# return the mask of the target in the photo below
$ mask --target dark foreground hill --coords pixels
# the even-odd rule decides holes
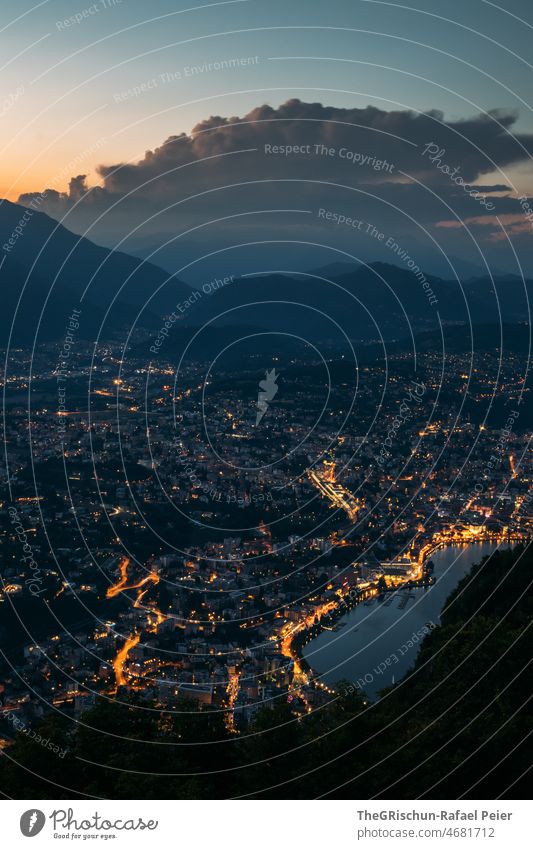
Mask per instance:
[[[61,759],[22,734],[0,759],[0,786],[12,799],[69,798],[86,794],[106,798],[222,798],[242,796],[265,798],[314,798],[324,795],[335,798],[441,799],[526,798],[530,797],[531,735],[533,731],[531,645],[533,551],[520,546],[513,551],[503,551],[480,563],[459,585],[446,604],[441,624],[426,638],[409,676],[384,694],[380,701],[372,705],[358,692],[339,697],[328,706],[296,721],[285,702],[259,712],[250,734],[232,738],[219,711],[165,714],[105,699],[99,700],[78,725],[55,715],[44,722],[39,733],[67,752]]]

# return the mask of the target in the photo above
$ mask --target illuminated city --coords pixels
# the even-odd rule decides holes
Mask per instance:
[[[395,0],[215,0],[207,3],[43,0],[1,6],[3,69],[0,223],[2,447],[0,505],[0,778],[8,849],[22,841],[99,840],[253,844],[344,842],[364,846],[469,844],[525,848],[531,791],[533,556],[532,484],[533,118],[530,56],[533,6],[523,0],[404,4]]]

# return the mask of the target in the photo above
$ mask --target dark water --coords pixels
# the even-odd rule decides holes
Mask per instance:
[[[427,589],[398,590],[393,596],[386,594],[382,602],[362,603],[337,623],[341,626],[338,631],[324,631],[306,646],[303,653],[305,658],[325,683],[332,685],[342,679],[358,683],[371,698],[375,698],[379,690],[399,680],[414,662],[424,633],[424,627],[430,623],[438,624],[441,612],[449,595],[474,564],[496,549],[496,544],[488,542],[459,546],[450,546],[440,550],[433,555],[436,583]],[[419,640],[411,640],[418,632]]]

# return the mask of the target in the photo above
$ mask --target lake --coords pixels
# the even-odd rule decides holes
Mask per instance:
[[[431,558],[435,566],[434,573],[436,583],[427,588],[401,589],[392,594],[386,593],[382,602],[375,599],[357,605],[350,613],[338,620],[339,631],[324,631],[304,648],[303,656],[326,684],[332,685],[342,679],[359,684],[373,700],[380,690],[398,681],[413,664],[427,623],[439,624],[440,615],[448,597],[463,577],[468,574],[472,566],[497,548],[496,543],[486,542],[459,546],[455,545],[438,550]],[[421,638],[410,647],[409,642],[417,632]]]

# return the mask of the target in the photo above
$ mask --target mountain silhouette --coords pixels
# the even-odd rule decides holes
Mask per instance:
[[[2,282],[3,308],[0,314],[0,345],[5,346],[11,335],[11,345],[23,345],[60,338],[68,318],[74,308],[81,309],[79,334],[81,338],[94,339],[100,328],[104,339],[119,328],[130,327],[137,320],[142,327],[154,328],[161,322],[159,316],[172,309],[177,301],[186,297],[190,290],[186,284],[156,266],[115,250],[109,250],[71,232],[46,214],[3,200],[0,204],[0,278]]]

